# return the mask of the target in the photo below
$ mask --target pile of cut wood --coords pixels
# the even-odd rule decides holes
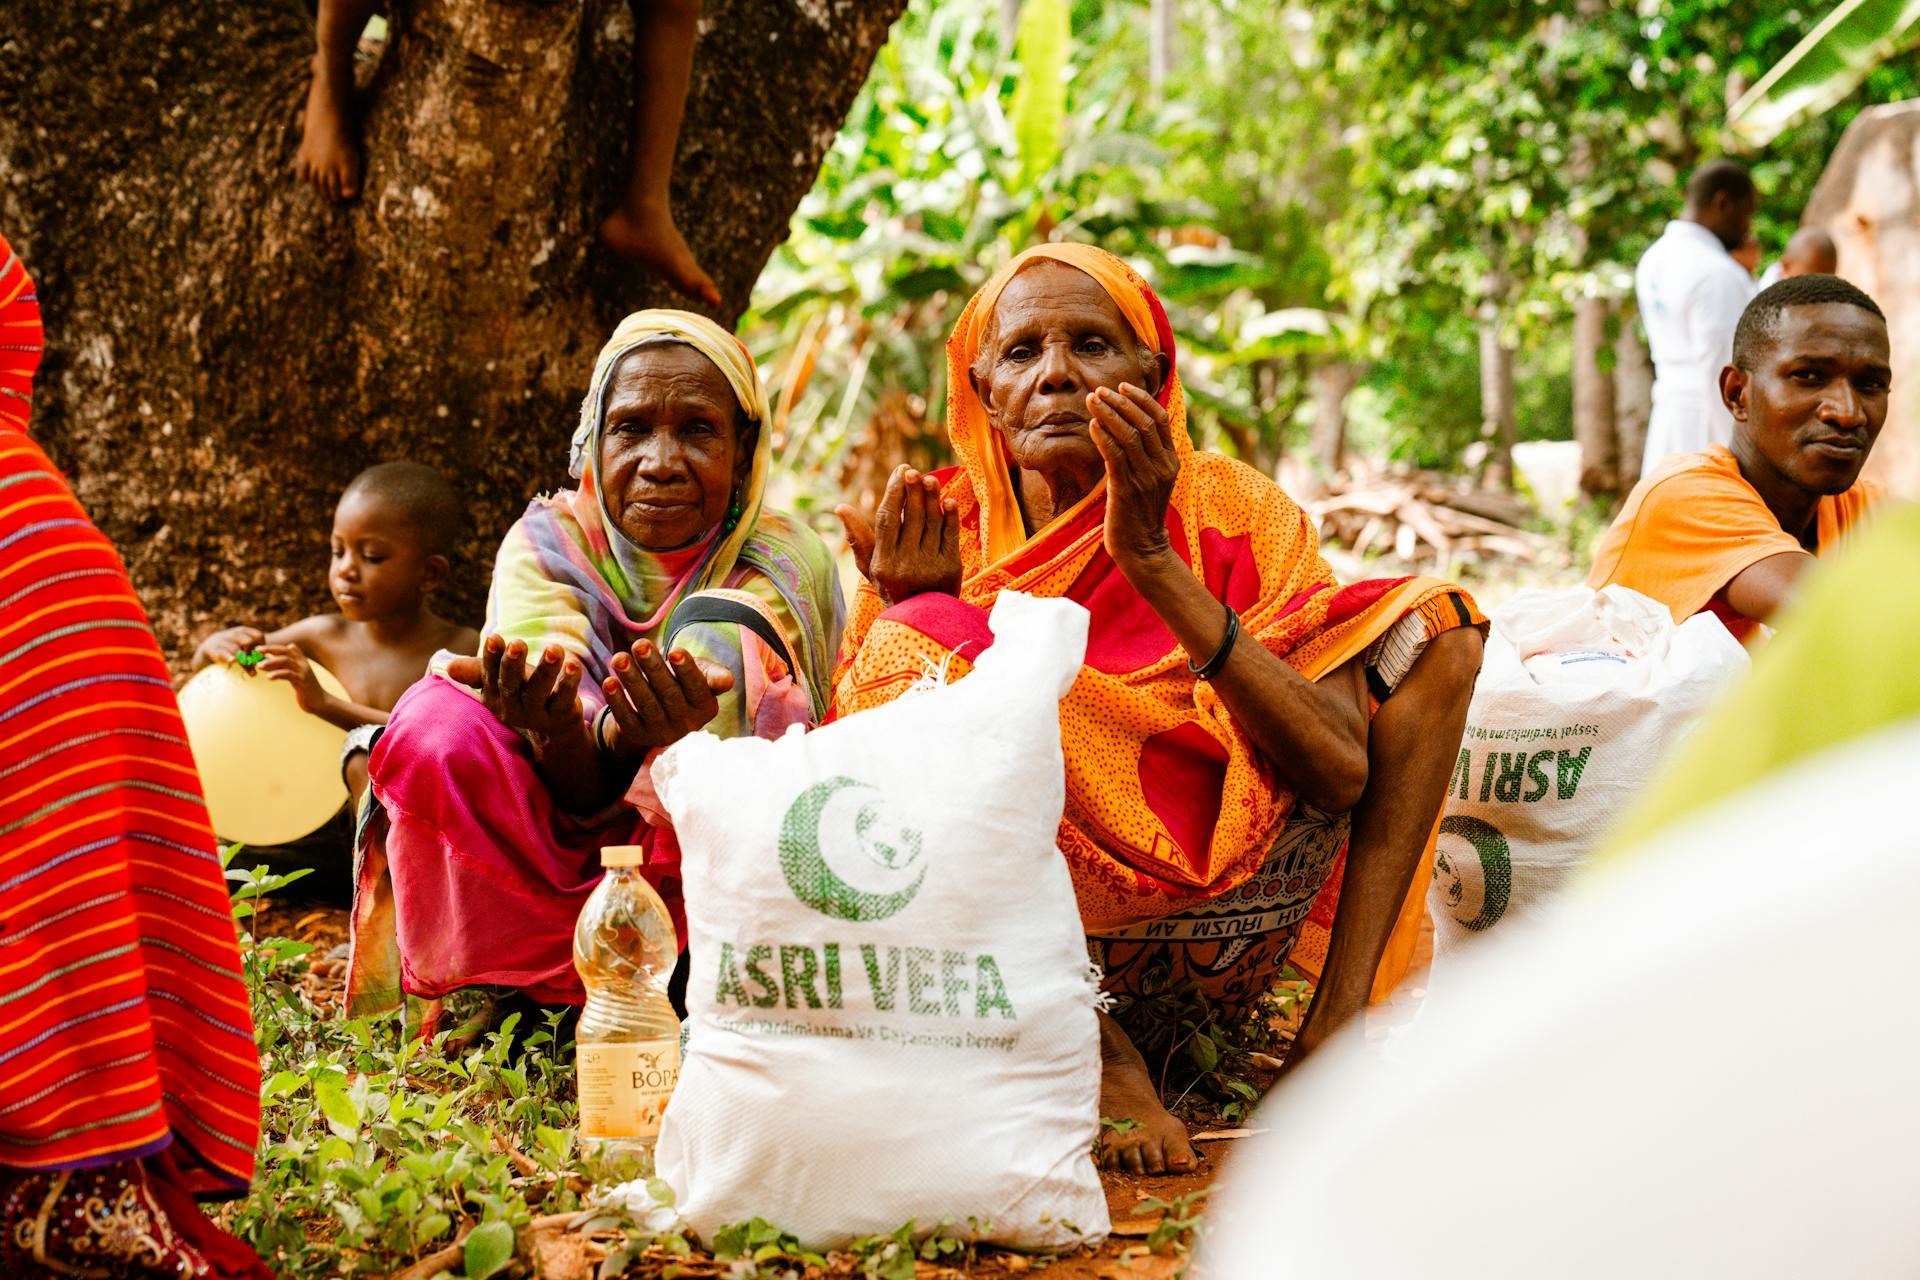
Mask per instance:
[[[1533,560],[1550,551],[1550,539],[1523,527],[1531,513],[1525,501],[1511,494],[1471,488],[1461,480],[1429,472],[1391,472],[1354,470],[1301,504],[1319,528],[1323,544],[1336,544],[1361,557],[1390,554],[1412,566],[1426,564],[1443,571],[1452,564],[1498,558]]]

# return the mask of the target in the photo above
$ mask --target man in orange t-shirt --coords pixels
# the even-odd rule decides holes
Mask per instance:
[[[1815,556],[1828,555],[1880,495],[1878,486],[1858,478],[1887,415],[1891,351],[1884,313],[1864,292],[1834,276],[1801,274],[1767,288],[1748,305],[1736,328],[1731,362],[1720,373],[1721,396],[1736,422],[1731,444],[1669,458],[1638,483],[1599,548],[1587,584],[1595,589],[1615,582],[1663,602],[1680,622],[1705,609],[1747,643],[1786,601]]]

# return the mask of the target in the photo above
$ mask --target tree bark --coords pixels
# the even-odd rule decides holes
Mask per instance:
[[[476,622],[494,546],[533,493],[565,484],[567,441],[594,353],[621,314],[648,305],[688,305],[658,279],[608,257],[592,235],[618,196],[632,111],[632,20],[623,0],[390,0],[388,41],[376,66],[362,68],[363,196],[332,207],[292,177],[315,31],[301,0],[9,0],[0,38],[0,223],[37,279],[50,347],[37,386],[35,431],[70,472],[80,498],[121,549],[164,643],[177,650],[217,623],[282,623],[327,606],[323,580],[331,504],[364,465],[403,456],[440,466],[468,498],[470,524],[443,607]],[[719,318],[734,319],[814,174],[904,0],[708,0],[676,166],[674,196],[680,226],[727,299]]]
[[[1616,424],[1614,383],[1609,371],[1602,368],[1601,355],[1607,346],[1606,324],[1610,304],[1602,297],[1580,297],[1574,302],[1572,343],[1573,425],[1580,452],[1579,486],[1582,493],[1594,497],[1614,495],[1619,482],[1619,451]]]
[[[1622,308],[1615,340],[1614,397],[1618,476],[1617,491],[1624,494],[1632,489],[1639,477],[1652,405],[1653,370],[1648,346],[1639,331],[1634,308],[1628,303]]]
[[[1341,474],[1345,466],[1346,401],[1357,382],[1357,367],[1353,362],[1336,360],[1322,364],[1315,369],[1313,383],[1314,413],[1311,437],[1314,462],[1324,479],[1329,480]]]
[[[1589,293],[1590,286],[1582,288],[1574,300],[1571,359],[1573,428],[1580,455],[1578,482],[1580,493],[1593,498],[1614,494],[1618,479],[1618,448],[1612,379],[1602,365],[1601,356],[1607,345],[1606,324],[1610,306],[1606,298]],[[1592,138],[1584,134],[1575,138],[1570,162],[1576,185],[1589,183],[1596,168]],[[1573,242],[1578,258],[1589,269],[1593,268],[1590,227],[1583,220],[1573,227]],[[1576,11],[1590,22],[1604,15],[1604,5],[1598,0],[1580,0]]]
[[[1022,6],[1022,0],[1000,0],[1000,23],[1005,49],[1010,52],[1014,47],[1017,37]]]
[[[1488,449],[1482,472],[1485,483],[1510,490],[1514,487],[1512,451],[1515,438],[1514,352],[1502,334],[1498,309],[1493,302],[1482,304],[1478,322],[1482,411],[1482,438]]]
[[[1920,100],[1869,107],[1858,114],[1842,136],[1802,214],[1803,226],[1822,226],[1834,237],[1839,254],[1838,273],[1868,293],[1886,313],[1894,376],[1887,420],[1865,470],[1901,497],[1920,496],[1920,389],[1910,371],[1920,367]]]
[[[1160,95],[1171,74],[1178,50],[1179,10],[1178,0],[1150,0],[1150,85],[1156,96]]]

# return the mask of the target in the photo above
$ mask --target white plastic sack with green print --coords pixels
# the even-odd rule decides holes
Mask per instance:
[[[1002,592],[990,616],[995,641],[965,678],[779,741],[691,736],[661,756],[653,784],[678,833],[689,928],[689,1051],[657,1145],[657,1165],[686,1221],[708,1241],[721,1226],[760,1217],[820,1249],[915,1222],[1017,1247],[1050,1251],[1106,1235],[1109,1217],[1090,1152],[1097,1135],[1100,1068],[1095,998],[1073,884],[1054,840],[1065,798],[1057,706],[1082,664],[1089,620],[1080,605]]]
[[[1625,804],[1653,779],[1670,746],[1749,662],[1741,646],[1715,617],[1703,613],[1677,625],[1665,605],[1617,584],[1601,589],[1523,590],[1490,614],[1492,625],[1441,823],[1429,907],[1435,922],[1436,982],[1447,951],[1503,921],[1534,912],[1560,891]]]

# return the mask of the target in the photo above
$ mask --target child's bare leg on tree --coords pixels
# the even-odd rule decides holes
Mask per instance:
[[[715,306],[722,301],[717,287],[697,261],[673,219],[668,191],[689,81],[700,10],[699,0],[631,0],[635,23],[635,104],[627,182],[620,205],[602,223],[598,236],[607,247],[624,258],[657,271],[682,291]]]
[[[319,0],[317,19],[317,47],[297,164],[298,174],[328,200],[339,202],[354,199],[360,192],[363,161],[355,134],[352,101],[354,82],[354,55],[360,36],[379,5],[379,0]]]

